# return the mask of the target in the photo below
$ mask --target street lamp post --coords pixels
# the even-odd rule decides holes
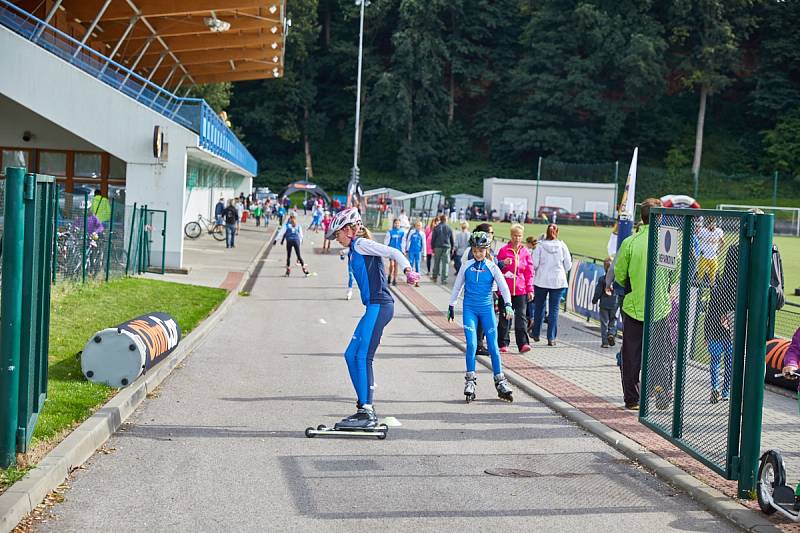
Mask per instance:
[[[369,0],[355,0],[355,4],[360,7],[360,23],[359,42],[356,103],[355,126],[353,161],[350,183],[347,190],[348,194],[347,198],[348,206],[354,205],[353,197],[358,193],[360,179],[358,163],[359,149],[359,138],[361,102],[361,82],[362,78],[363,46],[364,22],[365,7],[370,4]]]

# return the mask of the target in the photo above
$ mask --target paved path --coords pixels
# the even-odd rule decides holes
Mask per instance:
[[[283,278],[283,251],[276,249],[266,263],[249,297],[240,298],[206,341],[104,448],[75,474],[61,504],[51,509],[53,519],[36,527],[42,531],[255,531],[276,530],[319,531],[404,531],[495,530],[499,531],[654,530],[723,531],[731,527],[597,440],[518,391],[513,405],[496,400],[488,371],[479,367],[478,401],[468,405],[463,402],[463,354],[426,329],[399,304],[376,358],[376,406],[380,415],[397,417],[401,423],[386,440],[306,439],[302,432],[306,426],[332,422],[353,410],[353,396],[341,354],[363,309],[359,301],[343,301],[346,270],[336,256],[312,255],[309,241],[304,250],[316,276]],[[490,467],[532,470],[534,478],[503,478],[484,474]]]
[[[615,349],[601,349],[598,325],[567,313],[560,313],[558,347],[548,347],[545,343],[533,344],[533,350],[523,355],[517,354],[512,330],[511,352],[503,357],[508,364],[537,384],[674,463],[696,477],[732,496],[736,495],[736,483],[726,481],[640,424],[635,414],[621,409],[623,402],[619,369],[616,365],[615,353],[621,347],[619,342]],[[707,400],[710,392],[708,365],[693,364],[687,373],[688,413],[693,413],[687,420],[687,427],[698,433],[705,432],[699,447],[723,463],[724,439],[729,403],[723,402],[713,405]],[[775,448],[781,450],[786,461],[787,476],[792,483],[800,482],[800,447],[797,440],[797,400],[788,395],[767,390],[764,396],[762,450]],[[450,287],[434,284],[425,277],[418,291],[401,287],[441,328],[449,331],[459,338],[463,336],[460,324],[446,324],[443,313],[449,300]],[[668,425],[667,416],[653,409],[656,419]]]

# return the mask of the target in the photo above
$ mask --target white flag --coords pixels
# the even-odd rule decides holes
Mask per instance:
[[[636,179],[637,173],[638,147],[635,147],[634,151],[622,199],[620,204],[622,212],[633,218],[635,211],[635,204],[634,200],[635,196]]]

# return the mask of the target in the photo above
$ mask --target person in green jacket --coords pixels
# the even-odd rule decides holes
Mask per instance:
[[[261,219],[263,215],[263,208],[261,202],[259,201],[252,210],[252,214],[256,221],[256,227],[260,227]]]
[[[642,224],[638,232],[625,239],[619,248],[614,269],[615,281],[626,289],[622,307],[623,329],[622,358],[622,384],[625,408],[636,411],[639,407],[644,323],[650,213],[651,208],[661,206],[661,200],[651,197],[641,204],[641,214]],[[671,281],[670,276],[658,275],[654,288],[654,301],[650,345],[660,347],[652,351],[653,357],[649,393],[656,395],[656,408],[665,409],[671,400],[672,382],[672,360],[666,357],[675,351],[668,347],[672,344],[668,319],[671,309],[670,289]],[[681,271],[678,265],[675,272]]]
[[[111,213],[110,203],[109,203],[108,199],[103,197],[100,189],[96,189],[95,194],[92,200],[90,208],[91,211],[101,223],[105,223],[110,219]]]

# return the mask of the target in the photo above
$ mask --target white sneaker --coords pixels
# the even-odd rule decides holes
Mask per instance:
[[[346,295],[346,300],[351,300],[353,292],[353,290],[352,289],[348,289]]]

